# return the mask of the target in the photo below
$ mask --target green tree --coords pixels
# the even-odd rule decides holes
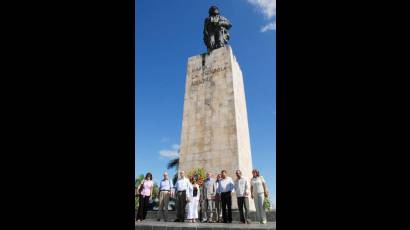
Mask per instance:
[[[135,183],[135,187],[136,189],[143,180],[144,178],[144,176],[145,175],[141,174],[136,178]],[[135,195],[135,208],[138,209],[139,200],[139,196]]]
[[[153,192],[152,192],[153,194],[151,196],[153,202],[153,206],[156,207],[160,206],[159,205],[159,196],[158,198],[159,187],[157,183],[154,183],[153,188]]]
[[[136,178],[135,183],[135,187],[136,187],[141,183],[144,178],[144,176],[145,175],[141,174]]]
[[[158,184],[154,182],[153,189],[152,199],[159,198],[158,196],[159,188]]]

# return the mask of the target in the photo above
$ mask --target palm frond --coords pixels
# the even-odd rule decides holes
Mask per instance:
[[[167,169],[171,169],[173,168],[178,169],[179,165],[179,158],[175,158],[175,159],[169,161],[167,165]]]
[[[178,177],[178,173],[176,173],[173,178],[173,184],[175,185],[177,183]]]

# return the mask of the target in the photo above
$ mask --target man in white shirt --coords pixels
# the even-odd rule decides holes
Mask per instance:
[[[185,177],[185,172],[181,170],[180,175],[180,176],[178,180],[175,185],[176,200],[176,204],[177,218],[174,222],[184,222],[185,218],[185,209],[187,202],[187,194],[190,183],[189,179]]]
[[[237,196],[238,210],[239,208],[240,217],[240,221],[245,224],[246,223],[250,224],[250,220],[248,219],[249,201],[249,197],[248,199],[249,193],[249,183],[247,179],[247,178],[242,177],[242,173],[239,169],[236,172],[237,179],[235,182],[235,191]]]
[[[232,212],[231,210],[232,206],[232,198],[231,194],[234,190],[234,184],[232,178],[228,177],[227,178],[227,174],[226,170],[221,170],[222,179],[219,183],[218,192],[222,193],[221,194],[222,212],[223,223],[232,223]]]

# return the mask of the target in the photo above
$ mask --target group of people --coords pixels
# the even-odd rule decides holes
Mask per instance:
[[[245,224],[251,222],[249,218],[249,196],[254,200],[256,212],[256,218],[259,223],[265,224],[267,221],[264,206],[264,199],[268,197],[268,192],[265,180],[260,174],[255,168],[252,172],[252,179],[244,178],[240,170],[236,170],[236,181],[227,176],[227,171],[223,170],[214,178],[212,173],[208,172],[201,187],[195,179],[191,181],[185,176],[185,172],[181,170],[175,187],[165,171],[163,179],[160,181],[158,194],[159,200],[159,210],[157,220],[161,220],[168,221],[168,203],[171,197],[176,197],[176,206],[177,218],[174,222],[184,222],[186,218],[190,223],[195,223],[199,216],[199,211],[201,211],[201,222],[215,223],[214,222],[232,223],[232,193],[235,192],[240,216],[240,221]],[[137,221],[142,221],[146,218],[148,205],[153,191],[152,173],[147,173],[144,179],[136,190],[139,196],[139,204],[137,217]]]

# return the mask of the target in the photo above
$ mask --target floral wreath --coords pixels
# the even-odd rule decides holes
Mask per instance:
[[[193,169],[189,171],[187,175],[191,183],[194,183],[195,180],[199,186],[202,186],[205,178],[205,169],[203,168],[196,168],[198,169]]]

